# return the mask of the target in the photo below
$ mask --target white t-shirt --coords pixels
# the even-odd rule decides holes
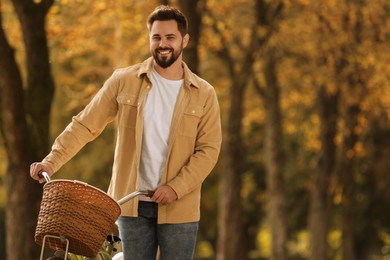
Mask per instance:
[[[166,163],[171,122],[178,94],[184,80],[167,80],[157,73],[153,67],[151,75],[151,79],[152,87],[146,98],[145,103],[143,119],[144,121],[142,146],[140,166],[140,190],[154,190],[159,186],[164,168]],[[140,197],[141,200],[149,200],[145,197]]]

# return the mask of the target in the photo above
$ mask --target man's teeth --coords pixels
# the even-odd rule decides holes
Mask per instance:
[[[160,51],[160,54],[167,54],[171,51]]]

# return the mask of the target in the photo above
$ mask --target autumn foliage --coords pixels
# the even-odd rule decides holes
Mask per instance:
[[[201,25],[195,49],[199,58],[195,69],[216,88],[220,101],[224,131],[223,152],[213,174],[204,182],[202,202],[202,217],[196,254],[199,259],[338,259],[349,260],[382,258],[390,255],[390,179],[388,175],[390,150],[390,2],[385,0],[328,0],[320,1],[298,0],[199,0],[196,7],[201,19]],[[22,150],[30,152],[22,164],[26,173],[30,161],[39,157],[50,148],[46,144],[39,153],[35,151],[37,135],[49,145],[76,113],[84,107],[114,69],[140,62],[150,55],[146,21],[147,15],[162,1],[149,1],[59,0],[52,3],[45,18],[45,24],[50,70],[56,90],[48,83],[42,83],[41,93],[52,93],[52,98],[46,107],[49,118],[46,135],[33,123],[40,118],[38,113],[33,113],[40,104],[34,101],[41,95],[31,92],[35,85],[30,83],[33,67],[26,65],[29,58],[24,32],[15,8],[24,1],[0,0],[1,27],[7,41],[14,50],[13,58],[20,72],[20,90],[30,101],[20,100],[26,107],[24,116],[27,132],[18,134],[29,136]],[[94,143],[89,144],[69,163],[58,172],[58,178],[79,179],[103,189],[107,188],[113,159],[115,124],[111,124]],[[5,62],[4,54],[0,53],[1,125],[0,146],[0,221],[5,224],[3,212],[30,205],[13,205],[6,190],[15,190],[14,183],[7,173],[15,168],[16,162],[12,160],[10,142],[18,133],[8,125],[9,106],[4,106],[9,98],[9,87],[4,79],[12,66]],[[166,1],[184,8],[190,1]],[[35,212],[24,211],[32,221],[36,221]],[[8,225],[0,235],[9,238]],[[24,238],[24,243],[34,243],[32,238]],[[30,1],[36,5],[51,1]],[[39,205],[39,195],[31,203]],[[16,187],[19,192],[29,187]],[[0,51],[4,47],[0,38]]]

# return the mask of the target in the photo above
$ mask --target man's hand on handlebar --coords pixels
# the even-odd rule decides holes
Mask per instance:
[[[41,162],[35,162],[30,165],[30,176],[35,180],[39,181],[39,183],[44,183],[45,181],[45,179],[44,178],[39,176],[39,173],[42,172],[47,172],[49,176],[52,176],[53,172],[53,171],[49,165],[45,163]]]
[[[171,203],[177,200],[177,195],[175,191],[169,186],[168,185],[164,185],[159,187],[154,191],[153,197],[152,195],[151,200],[159,204],[166,205]]]

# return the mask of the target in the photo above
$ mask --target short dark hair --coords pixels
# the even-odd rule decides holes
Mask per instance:
[[[176,8],[165,5],[161,5],[157,7],[156,7],[154,11],[149,15],[147,22],[148,29],[150,30],[152,26],[155,21],[164,21],[173,20],[177,21],[178,29],[183,37],[184,36],[188,33],[188,23],[187,19],[183,13],[179,10]]]

